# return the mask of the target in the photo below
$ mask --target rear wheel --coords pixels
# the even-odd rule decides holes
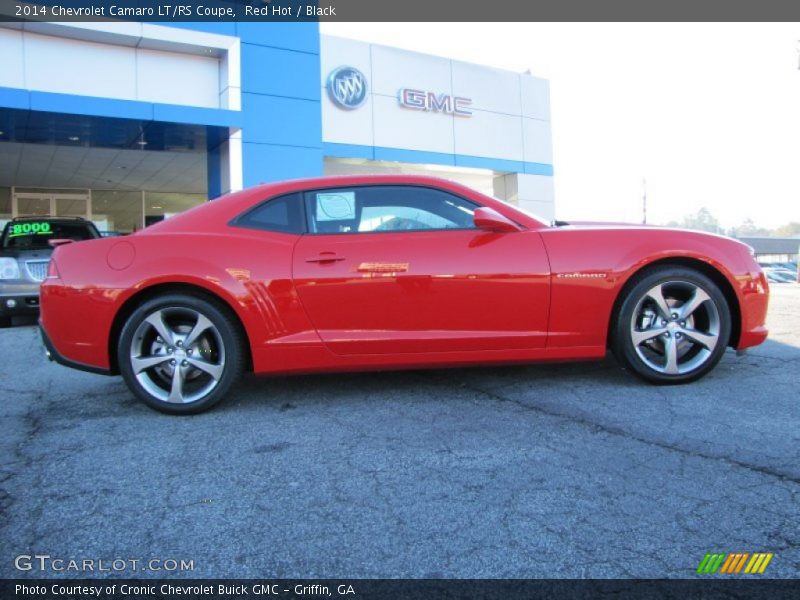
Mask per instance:
[[[11,317],[7,316],[0,316],[0,328],[7,328],[11,326],[12,322]]]
[[[155,298],[145,303],[130,316],[123,327],[118,344],[118,357],[120,371],[129,388],[137,397],[156,410],[172,414],[192,414],[208,410],[222,400],[244,369],[244,341],[235,324],[224,308],[202,298],[185,294],[170,294]]]
[[[615,354],[623,364],[648,381],[664,384],[684,383],[698,379],[713,369],[724,353],[730,337],[731,325],[730,311],[724,296],[716,284],[703,274],[690,268],[664,266],[655,269],[642,277],[628,290],[615,321],[612,346]]]

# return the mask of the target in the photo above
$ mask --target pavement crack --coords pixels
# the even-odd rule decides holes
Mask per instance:
[[[546,409],[540,406],[529,404],[517,399],[509,397],[472,385],[461,383],[462,388],[482,394],[499,402],[512,404],[522,409],[565,420],[593,430],[617,437],[625,438],[642,444],[691,457],[722,462],[731,466],[746,469],[752,472],[771,477],[787,482],[800,485],[800,477],[771,468],[746,462],[726,456],[708,454],[660,441],[638,436],[622,428],[598,423],[579,416]]]

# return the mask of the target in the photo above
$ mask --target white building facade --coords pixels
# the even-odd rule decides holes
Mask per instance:
[[[378,173],[419,173],[454,179],[551,220],[555,214],[548,82],[532,76],[378,45],[321,35],[317,23],[194,23],[158,24],[115,22],[81,23],[25,23],[0,23],[0,203],[0,221],[23,215],[71,215],[92,218],[102,230],[126,233],[217,196],[262,182],[327,174]]]
[[[335,37],[321,36],[322,120],[326,173],[334,174],[358,172],[378,173],[399,172],[430,174],[457,180],[549,219],[554,215],[552,148],[548,81],[535,77],[463,62]],[[331,75],[341,67],[356,69],[364,76],[366,98],[355,108],[344,107],[337,103],[328,89]]]

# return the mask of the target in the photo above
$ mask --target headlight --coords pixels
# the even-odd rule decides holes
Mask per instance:
[[[20,270],[16,258],[0,257],[0,280],[7,279],[20,279]]]

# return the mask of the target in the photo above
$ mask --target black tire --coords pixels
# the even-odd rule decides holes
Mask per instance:
[[[0,328],[7,328],[11,327],[12,323],[12,320],[10,316],[0,316]]]
[[[715,367],[726,350],[731,335],[731,320],[730,309],[722,292],[710,278],[694,269],[676,266],[661,266],[646,271],[630,283],[623,292],[622,302],[612,325],[612,350],[621,364],[647,381],[658,384],[678,384],[694,381],[704,376]],[[659,302],[658,295],[666,302]]]
[[[161,412],[178,415],[196,414],[208,410],[223,400],[231,387],[240,377],[245,367],[245,339],[226,306],[199,296],[172,292],[149,300],[132,313],[123,326],[118,343],[117,353],[119,370],[132,393],[149,406]],[[190,339],[195,329],[200,330],[195,339]],[[152,323],[159,323],[165,327],[158,327]]]

